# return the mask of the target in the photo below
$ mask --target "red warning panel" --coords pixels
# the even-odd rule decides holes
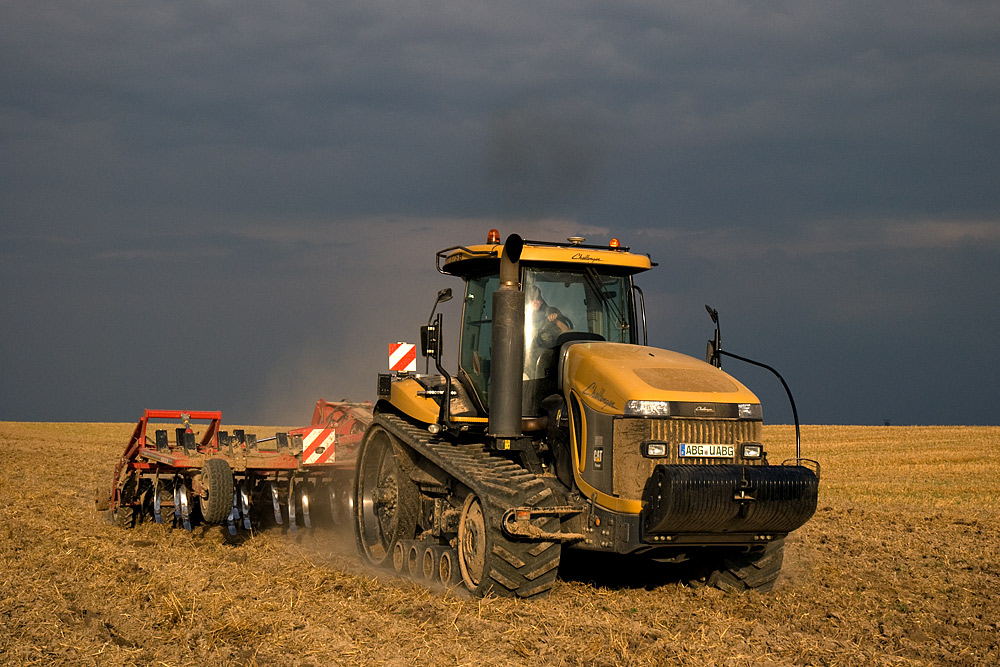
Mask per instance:
[[[308,430],[303,436],[302,465],[316,465],[324,463],[331,463],[335,460],[334,456],[335,452],[336,434],[333,428],[317,428]]]
[[[400,372],[416,372],[416,347],[414,344],[402,343],[389,344],[389,370]]]

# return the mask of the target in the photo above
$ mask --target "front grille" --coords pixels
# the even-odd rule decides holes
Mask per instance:
[[[678,454],[678,443],[723,444],[736,445],[735,456],[739,456],[739,445],[745,442],[761,442],[761,421],[749,421],[700,419],[669,419],[620,418],[615,420],[613,434],[613,493],[621,498],[636,499],[641,498],[644,486],[657,464],[697,464],[706,465],[729,464],[736,462],[736,458],[681,458]],[[668,442],[667,456],[653,459],[644,457],[641,450],[642,441]]]

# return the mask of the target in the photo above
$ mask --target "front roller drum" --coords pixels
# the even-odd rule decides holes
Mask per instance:
[[[642,526],[645,535],[696,533],[788,533],[803,525],[815,512],[818,495],[818,477],[811,469],[800,466],[679,465],[656,465],[645,487],[643,497]]]

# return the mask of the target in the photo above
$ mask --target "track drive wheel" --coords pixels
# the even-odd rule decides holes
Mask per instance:
[[[718,566],[705,577],[693,582],[694,585],[707,585],[729,592],[740,592],[753,589],[764,593],[772,589],[779,574],[783,563],[784,537],[769,543],[761,549],[748,552],[729,553],[724,555]]]
[[[489,505],[484,505],[478,496],[471,494],[466,497],[459,521],[458,536],[458,560],[463,582],[474,595],[492,594],[505,597],[539,598],[547,595],[557,576],[562,546],[557,542],[512,541],[501,531],[499,517]],[[558,519],[553,519],[555,526],[546,526],[550,530],[558,530]]]
[[[201,471],[200,484],[201,490],[198,499],[203,521],[210,524],[217,524],[223,522],[230,514],[232,510],[234,487],[232,470],[226,460],[219,458],[210,458],[205,461]]]
[[[354,487],[354,516],[355,534],[359,549],[367,561],[377,565],[386,565],[391,563],[394,545],[401,539],[414,538],[420,505],[418,488],[400,466],[396,448],[401,446],[395,437],[380,426],[375,426],[368,433],[362,444],[358,459],[356,480]]]

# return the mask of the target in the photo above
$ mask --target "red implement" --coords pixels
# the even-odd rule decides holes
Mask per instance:
[[[316,405],[311,425],[260,439],[242,429],[223,431],[220,411],[145,410],[115,468],[111,489],[99,490],[95,500],[99,510],[105,510],[116,523],[130,526],[149,518],[162,523],[170,510],[175,524],[190,528],[193,523],[228,523],[230,532],[235,534],[237,524],[249,530],[252,518],[257,521],[273,515],[275,523],[286,523],[292,531],[299,521],[310,527],[310,498],[324,498],[321,511],[335,520],[345,512],[344,499],[348,498],[357,446],[373,415],[370,403],[330,402],[321,399]]]

